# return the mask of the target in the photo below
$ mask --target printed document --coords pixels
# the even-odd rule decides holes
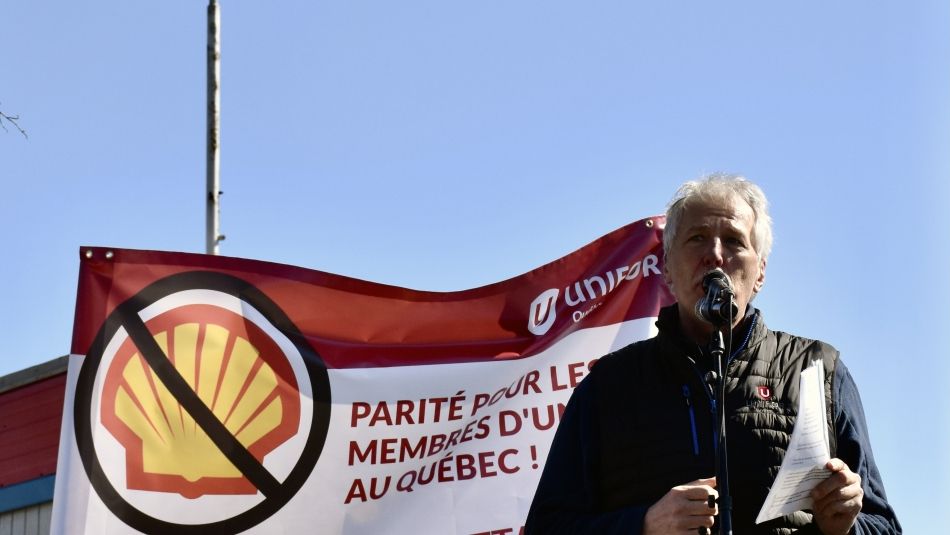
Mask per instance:
[[[800,510],[812,508],[813,503],[810,492],[815,486],[828,477],[829,473],[825,468],[825,464],[830,460],[827,419],[825,406],[823,361],[819,360],[800,374],[800,395],[797,419],[786,455],[770,491],[756,520],[757,524]]]

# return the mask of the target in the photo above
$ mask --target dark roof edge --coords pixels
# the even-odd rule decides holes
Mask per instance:
[[[0,394],[10,390],[46,379],[60,374],[66,372],[68,364],[68,356],[62,356],[40,364],[0,377]]]

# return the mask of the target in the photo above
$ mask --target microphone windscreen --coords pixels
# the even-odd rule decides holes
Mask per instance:
[[[732,290],[732,285],[731,280],[727,274],[720,268],[709,271],[703,278],[702,285],[704,291],[708,291],[710,285],[715,281],[719,281],[720,286]]]

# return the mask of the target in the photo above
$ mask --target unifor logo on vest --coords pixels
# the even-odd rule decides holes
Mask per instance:
[[[631,281],[639,277],[647,277],[661,274],[658,265],[659,261],[656,255],[650,254],[630,265],[626,265],[570,283],[563,288],[563,301],[558,301],[562,294],[560,288],[551,288],[543,291],[529,304],[527,329],[536,336],[544,335],[551,329],[557,316],[559,305],[562,310],[570,311],[572,321],[576,323],[582,320],[601,304],[597,301],[616,289],[625,281]]]

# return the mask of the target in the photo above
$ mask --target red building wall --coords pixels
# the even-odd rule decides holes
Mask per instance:
[[[66,374],[61,373],[48,378],[0,393],[0,488],[41,477],[55,474],[65,392]]]

